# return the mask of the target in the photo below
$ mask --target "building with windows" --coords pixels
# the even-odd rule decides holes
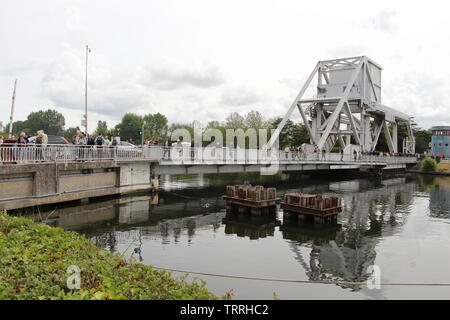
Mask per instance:
[[[438,157],[446,159],[450,159],[450,126],[435,126],[431,128],[432,132],[431,153],[434,157]]]

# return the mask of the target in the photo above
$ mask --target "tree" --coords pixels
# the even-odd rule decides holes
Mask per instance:
[[[117,124],[115,127],[108,130],[108,134],[107,134],[110,139],[112,138],[110,137],[116,137],[120,136],[120,124]]]
[[[294,126],[292,130],[292,145],[295,146],[299,146],[303,144],[304,143],[310,143],[310,140],[309,133],[306,127],[303,123],[296,123],[298,124],[294,124]]]
[[[78,127],[69,127],[68,129],[64,130],[63,135],[68,141],[73,142],[72,139],[74,135],[75,135],[77,130],[82,130]]]
[[[139,140],[141,137],[141,133],[143,120],[141,116],[133,113],[126,113],[122,118],[121,123],[116,126],[116,128],[120,134],[121,139],[126,140],[131,139],[135,141]]]
[[[225,123],[225,127],[229,129],[245,129],[244,120],[244,119],[239,113],[235,112],[233,112],[226,118]]]
[[[429,144],[431,141],[431,137],[432,133],[428,130],[422,130],[413,125],[412,126],[416,142],[416,153],[422,153],[429,149]],[[408,132],[406,124],[399,124],[397,131],[397,140],[398,152],[402,152],[403,146],[403,140],[408,136]],[[383,129],[380,134],[376,148],[376,150],[385,152],[389,152],[388,144]],[[389,131],[392,137],[392,130],[393,132],[392,126],[389,126]]]
[[[218,121],[212,121],[208,122],[208,123],[206,127],[206,129],[217,129],[221,127],[223,127],[221,123]]]
[[[153,139],[161,142],[163,140],[166,138],[168,130],[168,121],[166,117],[160,113],[154,114],[149,114],[143,117],[144,124],[145,138],[149,139]]]
[[[286,147],[297,147],[305,143],[309,143],[310,139],[309,134],[305,125],[301,123],[297,123],[295,124],[292,120],[288,120],[285,125],[279,136],[279,143],[280,149],[284,149]],[[281,117],[279,117],[268,120],[268,130],[277,128],[282,119]],[[271,132],[269,132],[269,133],[271,137]]]
[[[214,129],[219,130],[222,136],[222,140],[221,143],[222,145],[226,145],[226,129],[223,123],[221,123],[218,121],[209,121],[207,125],[205,129],[207,129],[204,131],[208,131],[210,129]],[[215,137],[211,137],[211,140],[203,140],[203,146],[205,147],[209,145],[214,141],[216,142],[215,139]],[[209,132],[209,134],[210,136],[212,132]]]
[[[28,134],[32,134],[32,135],[36,132],[31,132],[31,130],[28,126],[28,122],[26,120],[24,121],[17,121],[13,122],[13,135],[18,138],[21,132],[25,132]],[[9,131],[9,123],[5,128],[5,133],[8,133]]]
[[[247,113],[247,114],[244,121],[244,125],[248,128],[252,128],[256,130],[258,130],[264,127],[264,119],[261,113],[257,111],[251,111]]]
[[[97,127],[94,134],[96,136],[100,134],[103,136],[105,136],[109,134],[108,129],[106,121],[103,121],[99,120],[97,126]]]
[[[416,146],[416,152],[418,153],[422,153],[428,150],[429,148],[429,143],[431,142],[432,132],[429,130],[419,130],[415,132]]]
[[[49,110],[43,111],[39,111],[30,113],[27,118],[26,122],[26,126],[29,130],[29,134],[33,135],[39,130],[44,130],[45,134],[56,135],[62,135],[64,132],[65,119],[63,115],[55,110]]]
[[[191,138],[194,137],[194,128],[192,125],[188,124],[176,123],[172,123],[168,131],[168,137],[172,139],[177,139],[184,140],[184,137],[182,136],[178,136],[172,137],[173,133],[178,129],[184,129],[188,131]]]

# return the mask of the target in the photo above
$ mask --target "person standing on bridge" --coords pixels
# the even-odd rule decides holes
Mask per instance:
[[[195,160],[194,159],[195,153],[195,141],[193,137],[191,140],[191,161]]]
[[[79,158],[84,160],[86,156],[86,148],[85,150],[87,143],[87,139],[84,132],[82,133],[80,133],[78,142]]]
[[[322,160],[326,160],[326,150],[324,149],[322,149]]]
[[[320,151],[317,145],[315,145],[314,148],[314,152],[316,155],[318,161],[320,158]]]
[[[181,159],[183,155],[183,146],[180,139],[177,139],[176,147],[177,147],[179,155],[180,160]]]
[[[166,158],[166,155],[168,155],[168,159],[170,159],[170,151],[171,151],[170,149],[172,145],[171,141],[169,140],[171,139],[166,139],[164,146],[163,160],[164,159]]]
[[[78,128],[75,133],[75,134],[72,139],[74,144],[76,145],[80,145],[81,132]]]
[[[100,132],[96,138],[95,137],[94,144],[95,144],[97,149],[96,150],[97,157],[102,158],[103,156],[103,147],[105,139],[104,138],[101,134]]]
[[[4,138],[1,134],[0,137],[0,148],[1,146],[4,142]],[[0,153],[0,161],[4,158],[2,154],[4,152],[3,148]]]
[[[81,153],[82,153],[80,148],[79,146],[81,145],[80,140],[81,142],[82,135],[81,131],[78,129],[77,129],[74,136],[73,135],[72,141],[73,139],[73,144],[77,146],[75,150],[75,159],[78,160],[82,156]]]
[[[118,142],[117,137],[112,137],[112,140],[110,146],[112,147],[116,147],[118,146]]]
[[[340,161],[343,161],[344,153],[343,149],[341,149],[340,152],[340,157],[341,155]]]
[[[38,130],[37,133],[36,144],[39,149],[37,149],[37,160],[39,160],[44,161],[46,158],[46,149],[48,142],[48,137],[44,132],[43,130]]]
[[[87,134],[87,143],[88,149],[87,147],[88,157],[92,159],[93,159],[95,155],[94,154],[94,150],[95,142],[93,137],[92,136],[92,135]]]
[[[109,146],[110,142],[109,138],[107,138],[109,137],[105,135],[104,139],[104,143],[102,143],[106,146]]]
[[[21,132],[17,141],[18,146],[20,147],[20,151],[19,160],[21,161],[25,161],[27,158],[27,145],[29,142],[28,138],[25,132]]]

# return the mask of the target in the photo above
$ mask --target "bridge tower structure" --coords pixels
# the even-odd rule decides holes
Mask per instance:
[[[298,94],[269,141],[268,146],[273,146],[283,128],[295,109],[299,111],[310,137],[310,142],[320,149],[329,152],[337,143],[345,150],[351,147],[352,142],[363,151],[375,151],[381,131],[383,130],[390,152],[394,153],[399,152],[398,139],[398,125],[404,123],[407,127],[407,136],[403,142],[403,153],[415,153],[414,133],[411,124],[411,116],[382,104],[381,99],[381,77],[382,67],[372,60],[365,56],[356,57],[319,61]],[[305,93],[316,78],[317,84],[313,98],[304,98]]]

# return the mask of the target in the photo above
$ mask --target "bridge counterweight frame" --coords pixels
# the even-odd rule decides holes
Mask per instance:
[[[273,147],[276,140],[295,109],[297,107],[309,134],[311,143],[315,145],[321,150],[328,152],[338,143],[344,149],[351,145],[351,137],[353,137],[360,150],[368,152],[375,151],[382,130],[391,153],[398,153],[398,124],[406,123],[408,136],[403,142],[403,153],[415,153],[415,144],[414,133],[411,126],[411,118],[405,114],[381,104],[381,66],[365,56],[357,57],[319,61],[296,97],[268,143],[268,147]],[[311,99],[302,99],[305,93],[313,81],[317,77],[316,95]],[[327,96],[330,91],[333,96]]]

